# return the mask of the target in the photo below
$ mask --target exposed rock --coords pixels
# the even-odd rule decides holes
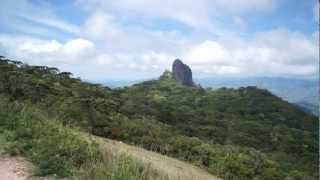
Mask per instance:
[[[174,79],[179,82],[183,84],[184,85],[193,87],[197,87],[193,81],[192,76],[192,72],[188,65],[184,64],[180,59],[176,59],[173,64],[172,69],[172,74]]]
[[[172,76],[172,72],[168,71],[170,70],[165,70],[161,76],[160,75],[160,79],[172,79],[173,77]]]

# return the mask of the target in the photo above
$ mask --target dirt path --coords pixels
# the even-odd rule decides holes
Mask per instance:
[[[22,158],[10,157],[0,157],[0,180],[26,180],[30,174],[30,170],[31,164]]]

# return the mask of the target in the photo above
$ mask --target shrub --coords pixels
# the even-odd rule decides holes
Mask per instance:
[[[39,174],[42,175],[52,174],[56,174],[60,176],[70,176],[74,174],[81,166],[85,164],[95,160],[101,158],[101,154],[98,150],[97,146],[94,142],[90,142],[80,137],[83,137],[71,129],[64,127],[60,124],[56,122],[50,122],[43,127],[39,128],[38,134],[36,138],[31,141],[32,148],[30,151],[30,155],[32,159],[35,163],[39,165]]]

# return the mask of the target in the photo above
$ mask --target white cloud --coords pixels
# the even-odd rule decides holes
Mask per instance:
[[[101,55],[97,55],[96,59],[96,63],[99,65],[104,66],[113,66],[115,62],[113,57],[111,55],[105,54],[99,54]]]
[[[195,28],[207,28],[213,26],[211,21],[213,17],[229,14],[237,15],[245,13],[250,13],[260,11],[272,10],[276,5],[275,0],[232,0],[228,1],[222,0],[197,0],[196,2],[193,0],[151,0],[119,0],[115,1],[85,0],[77,0],[77,4],[83,8],[94,11],[98,10],[111,13],[123,18],[137,16],[145,20],[150,19],[163,18],[167,18],[179,21]]]
[[[18,47],[16,47],[20,50],[18,51],[22,51],[34,53],[46,53],[57,52],[60,48],[61,50],[62,44],[54,40],[53,40],[46,43],[40,42],[29,42],[27,41],[23,43]]]
[[[133,70],[142,71],[152,72],[157,71],[157,73],[161,73],[165,69],[169,69],[172,61],[175,57],[171,56],[167,54],[154,52],[152,51],[145,51],[145,52],[137,54],[125,53],[103,54],[97,55],[95,60],[97,64],[103,66],[107,69],[112,69],[123,70],[128,68]]]
[[[182,45],[186,45],[186,41],[184,37],[180,33],[173,31],[150,31],[139,27],[125,26],[120,25],[114,17],[109,14],[102,12],[95,12],[88,18],[84,24],[83,31],[83,36],[88,39],[90,39],[96,43],[98,51],[102,54],[118,54],[122,53],[129,54],[143,54],[149,51],[161,52],[165,51],[167,53],[175,54]]]
[[[11,58],[22,59],[27,63],[36,64],[56,66],[59,66],[59,64],[73,64],[84,61],[89,57],[94,54],[94,46],[93,42],[83,39],[73,39],[64,43],[59,42],[55,40],[47,41],[33,38],[17,36],[19,37],[4,35],[0,35],[0,45],[6,56]]]
[[[285,29],[276,29],[271,31],[257,34],[255,38],[250,41],[245,41],[239,46],[232,47],[228,45],[228,42],[220,41],[214,41],[208,40],[194,46],[184,55],[184,59],[196,70],[201,72],[213,74],[234,74],[245,75],[280,76],[316,76],[318,69],[318,47],[312,38],[308,38],[299,33],[289,31]]]
[[[32,21],[38,23],[56,28],[73,34],[79,34],[80,32],[80,30],[78,26],[74,25],[56,18],[49,15],[43,17],[36,15],[31,15],[25,16],[27,15],[21,15],[21,17],[27,20]]]
[[[83,8],[89,8],[88,15],[82,25],[76,26],[58,18],[45,10],[41,10],[40,15],[35,14],[39,8],[22,8],[18,15],[33,22],[59,29],[77,36],[78,37],[68,37],[67,41],[63,42],[51,37],[47,40],[42,39],[9,35],[0,35],[0,52],[4,52],[7,56],[33,64],[49,65],[54,66],[69,65],[70,71],[77,67],[75,74],[82,75],[85,79],[90,71],[92,76],[101,77],[112,72],[124,75],[131,76],[137,73],[145,73],[154,78],[166,69],[170,69],[172,61],[176,58],[180,58],[191,66],[196,75],[202,73],[224,75],[299,76],[315,76],[317,72],[318,47],[316,38],[317,33],[312,37],[285,29],[276,29],[243,38],[237,34],[229,35],[234,31],[219,25],[216,21],[223,17],[230,17],[230,23],[237,28],[235,32],[244,31],[249,27],[242,15],[246,13],[267,12],[276,7],[277,3],[273,0],[200,0],[196,2],[192,0],[119,0],[115,1],[79,0],[78,5]],[[168,19],[181,22],[194,28],[191,33],[181,33],[181,29],[173,30],[164,29],[160,30],[145,27],[143,26],[158,20],[168,20]],[[146,24],[139,24],[137,19]],[[21,32],[25,29],[18,26]],[[25,0],[20,1],[29,4]],[[0,21],[2,15],[0,11]],[[214,33],[210,33],[211,28]]]
[[[227,11],[233,14],[245,13],[255,11],[268,11],[273,9],[276,5],[275,1],[273,0],[227,0],[229,1],[223,0],[214,0],[216,1],[212,1],[214,5],[219,6],[217,7],[223,11]]]
[[[119,30],[115,28],[113,22],[114,18],[112,16],[102,12],[95,12],[94,14],[89,17],[86,21],[84,25],[84,31],[86,34],[87,35],[93,38],[100,38],[104,36],[115,36],[118,32]]]
[[[180,21],[189,25],[195,26],[199,25],[205,21],[209,22],[208,21],[208,9],[209,5],[206,0],[202,0],[196,3],[191,0],[177,0],[173,1],[169,0],[156,0],[152,1],[146,0],[120,0],[108,2],[104,1],[91,1],[81,0],[77,2],[83,7],[92,7],[94,11],[98,9],[99,10],[103,10],[110,13],[117,14],[122,17],[131,16],[143,16],[144,19],[157,18],[171,18]]]
[[[94,46],[93,42],[83,39],[75,39],[68,41],[63,47],[62,49],[65,54],[70,55],[76,56],[80,54],[88,53],[88,50],[92,49]]]
[[[166,69],[170,69],[172,61],[176,58],[180,58],[190,65],[195,74],[203,73],[221,75],[246,75],[269,76],[316,76],[318,68],[318,47],[314,37],[307,37],[300,33],[290,31],[282,28],[256,34],[251,40],[245,39],[238,39],[236,44],[231,41],[227,41],[222,39],[210,40],[210,39],[194,42],[190,41],[188,45],[183,45],[172,50],[167,50],[168,46],[161,51],[155,46],[148,46],[148,44],[139,44],[138,40],[147,41],[144,37],[144,33],[140,36],[135,34],[126,34],[125,37],[118,37],[127,48],[121,48],[108,46],[100,42],[99,46],[87,39],[72,39],[64,43],[53,40],[48,41],[22,37],[0,36],[0,42],[1,46],[9,57],[13,57],[19,59],[23,59],[32,64],[47,64],[55,66],[59,66],[59,64],[82,65],[86,68],[94,69],[98,67],[104,70],[106,74],[110,71],[117,71],[122,74],[128,71],[143,72],[155,76]],[[161,42],[157,36],[149,36],[148,40],[154,42]],[[113,45],[113,41],[106,41],[107,43]],[[136,36],[134,39],[130,36]]]
[[[232,58],[227,49],[217,42],[215,41],[208,41],[208,40],[198,45],[194,46],[189,52],[187,52],[183,59],[185,59],[187,63],[188,63],[196,65],[202,64],[200,65],[211,64],[222,65],[230,63],[231,62],[227,62],[232,60]]]

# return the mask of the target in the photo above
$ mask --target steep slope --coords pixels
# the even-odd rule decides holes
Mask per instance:
[[[183,63],[180,59],[176,59],[173,63],[172,68],[172,77],[177,81],[183,84],[184,85],[192,87],[196,87],[193,81],[192,74],[192,72],[189,66]]]
[[[187,180],[219,180],[219,178],[213,176],[201,169],[184,162],[165,156],[133,146],[125,144],[125,143],[108,139],[89,135],[91,134],[83,133],[80,135],[82,136],[90,141],[95,141],[99,146],[102,153],[107,156],[109,161],[118,161],[124,157],[129,158],[133,158],[135,161],[140,163],[142,167],[155,171],[158,175],[153,177],[154,180],[156,176],[158,180],[178,180],[182,179]],[[44,177],[39,177],[35,176],[36,170],[33,164],[28,161],[24,158],[18,157],[10,157],[4,154],[2,147],[0,149],[0,180],[25,180],[31,177],[36,180],[39,179],[56,179],[56,177],[52,177],[48,176]],[[2,134],[0,134],[1,142],[2,146],[8,143],[4,141]]]
[[[146,166],[150,166],[151,168],[156,170],[165,177],[171,180],[177,180],[181,179],[186,180],[219,180],[220,178],[215,177],[211,175],[207,172],[201,169],[189,164],[170,157],[164,156],[154,152],[144,150],[144,149],[129,145],[121,142],[99,137],[92,138],[101,146],[102,150],[108,151],[114,153],[116,157],[124,154],[136,159],[141,162]]]
[[[14,146],[18,152],[28,152],[27,155],[34,155],[33,151],[41,153],[48,152],[42,158],[47,157],[51,152],[45,147],[58,148],[50,141],[39,141],[46,146],[39,146],[33,138],[53,138],[53,142],[60,143],[63,148],[62,155],[66,150],[70,155],[89,156],[84,163],[90,163],[93,157],[85,152],[95,150],[94,144],[84,151],[79,151],[89,142],[83,142],[76,133],[69,133],[69,127],[77,128],[95,135],[121,141],[189,162],[213,174],[226,179],[279,179],[303,177],[309,179],[318,179],[318,122],[316,117],[306,114],[297,108],[266,91],[251,87],[232,89],[223,88],[218,90],[197,89],[184,86],[170,78],[145,82],[121,89],[112,89],[98,85],[83,82],[79,79],[72,78],[71,73],[61,72],[55,68],[39,66],[29,66],[15,61],[0,60],[0,125],[3,130],[13,132],[12,140],[19,142],[28,142],[22,146]],[[83,161],[74,161],[81,157],[77,156],[71,159],[66,158],[66,167],[70,166],[76,169]],[[62,132],[67,135],[67,142],[76,140],[81,147],[74,148],[60,140],[63,135],[58,134]],[[50,173],[58,171],[63,175],[68,176],[72,175],[73,171],[67,171],[64,166],[45,172]],[[44,168],[52,168],[51,164],[61,164],[59,159],[52,158],[49,165],[44,164]],[[41,127],[48,124],[47,130],[36,131]]]

